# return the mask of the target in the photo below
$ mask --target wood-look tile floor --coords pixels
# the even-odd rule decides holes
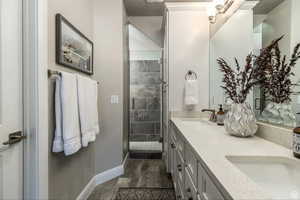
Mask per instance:
[[[95,189],[88,199],[89,200],[112,200],[117,191],[119,187],[153,187],[172,188],[173,186],[172,181],[170,177],[166,172],[166,168],[164,162],[161,160],[155,160],[129,159],[124,174],[120,177],[100,185],[95,188]]]

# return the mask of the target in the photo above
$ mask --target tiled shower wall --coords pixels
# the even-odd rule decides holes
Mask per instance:
[[[130,62],[130,128],[130,141],[156,141],[160,140],[160,121],[161,116],[160,108],[160,65],[158,60],[135,60]]]

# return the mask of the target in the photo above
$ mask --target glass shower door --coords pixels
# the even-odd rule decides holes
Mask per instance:
[[[160,57],[146,56],[143,58],[130,61],[130,130],[129,143],[131,155],[135,153],[145,154],[162,153],[161,132],[161,66]]]

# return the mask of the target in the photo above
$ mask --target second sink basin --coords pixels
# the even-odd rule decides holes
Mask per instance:
[[[226,158],[251,179],[259,185],[264,190],[268,193],[275,199],[300,199],[300,161],[282,157],[244,156],[227,156]]]
[[[185,124],[193,126],[193,125],[198,124],[213,125],[213,126],[217,124],[208,120],[210,119],[206,118],[181,118],[181,122],[182,120]]]

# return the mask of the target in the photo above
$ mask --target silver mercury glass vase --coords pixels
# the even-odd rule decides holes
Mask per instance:
[[[240,104],[234,103],[231,105],[231,109],[227,112],[224,122],[225,130],[226,130],[228,134],[239,137],[250,137],[254,136],[257,131],[258,127],[256,123],[256,120],[255,115],[251,108],[251,106],[247,103],[242,103]]]

